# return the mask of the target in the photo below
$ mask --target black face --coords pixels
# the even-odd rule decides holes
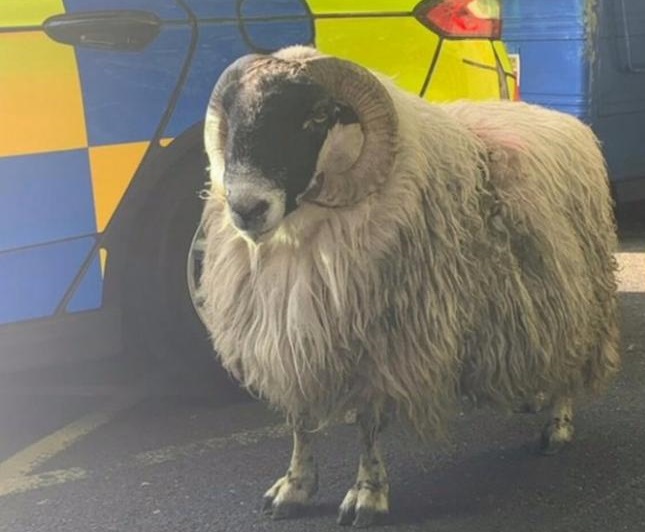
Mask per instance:
[[[348,107],[333,99],[323,87],[303,78],[286,77],[285,75],[263,80],[261,84],[250,84],[232,88],[224,94],[223,105],[227,117],[228,129],[225,149],[226,179],[233,182],[237,174],[252,172],[271,182],[285,194],[285,215],[296,209],[296,198],[306,189],[314,175],[319,153],[329,130],[337,123],[354,123],[358,121],[354,112]]]

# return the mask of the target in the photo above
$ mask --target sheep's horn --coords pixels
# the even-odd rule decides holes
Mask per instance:
[[[382,186],[390,174],[395,160],[398,138],[398,117],[391,96],[377,78],[365,68],[348,61],[332,57],[319,57],[308,61],[303,65],[306,74],[329,90],[334,97],[346,103],[356,112],[364,134],[363,150],[351,168],[344,172],[334,175],[317,176],[318,181],[304,198],[327,206],[346,206],[356,203]]]
[[[225,116],[222,107],[222,99],[227,88],[238,83],[251,64],[264,56],[257,54],[248,54],[239,58],[223,70],[211,94],[208,107],[204,132],[204,138],[206,150],[209,155],[218,151],[223,144],[227,131]]]

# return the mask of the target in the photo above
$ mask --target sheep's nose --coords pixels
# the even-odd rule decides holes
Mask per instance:
[[[269,208],[269,204],[265,199],[249,197],[234,199],[229,196],[229,203],[234,221],[240,229],[252,229],[256,228],[264,223],[266,214]]]

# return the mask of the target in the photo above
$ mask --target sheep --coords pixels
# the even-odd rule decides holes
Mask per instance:
[[[424,440],[443,437],[463,397],[509,410],[542,395],[552,407],[539,444],[545,453],[555,452],[573,438],[573,400],[583,393],[603,391],[619,367],[614,248],[617,244],[605,163],[593,132],[574,117],[526,103],[504,101],[433,104],[398,88],[392,80],[356,64],[306,47],[291,47],[269,55],[248,55],[228,67],[214,88],[206,116],[204,136],[211,178],[202,218],[206,246],[199,292],[204,302],[203,317],[222,365],[246,387],[283,412],[293,429],[294,445],[289,470],[264,494],[264,512],[276,519],[295,516],[317,491],[318,476],[310,441],[317,430],[355,409],[363,444],[357,478],[339,507],[338,523],[368,526],[388,513],[388,479],[377,439],[389,419],[397,416]]]

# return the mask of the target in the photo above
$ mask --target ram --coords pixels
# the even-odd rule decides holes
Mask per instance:
[[[355,408],[364,444],[356,480],[340,506],[339,523],[366,526],[388,511],[388,480],[376,439],[388,419],[396,415],[423,439],[441,437],[464,396],[476,402],[511,409],[542,394],[552,406],[541,440],[541,450],[550,454],[572,439],[573,399],[581,394],[602,390],[619,366],[614,249],[617,239],[604,161],[591,130],[571,116],[518,102],[431,104],[399,89],[390,80],[353,63],[296,46],[271,55],[244,56],[225,71],[215,86],[206,116],[205,141],[211,165],[211,180],[203,215],[206,245],[200,289],[204,302],[204,318],[222,363],[242,384],[284,412],[295,433],[290,469],[265,494],[265,511],[275,518],[290,516],[310,500],[319,483],[310,441],[315,431]]]

